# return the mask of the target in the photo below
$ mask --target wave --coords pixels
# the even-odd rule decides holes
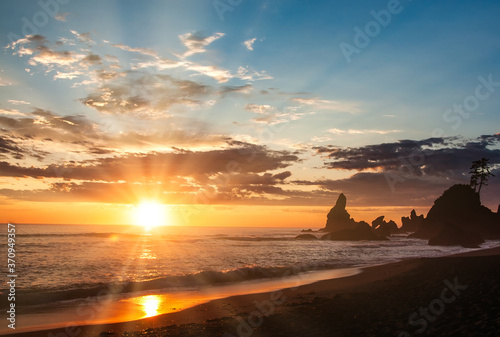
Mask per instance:
[[[254,237],[234,236],[226,236],[224,237],[217,237],[216,239],[220,240],[239,241],[288,241],[292,240],[292,238],[284,237]]]
[[[90,233],[27,233],[22,233],[16,234],[16,237],[27,237],[25,238],[34,237],[101,237],[105,238],[116,235],[119,236],[136,237],[140,237],[144,236],[143,234],[125,233],[121,233],[113,232],[103,233],[94,232]]]
[[[150,290],[168,290],[172,291],[204,287],[225,284],[229,284],[262,279],[273,279],[286,277],[310,271],[332,269],[348,267],[349,265],[336,261],[327,263],[314,263],[303,265],[273,267],[251,266],[225,271],[215,271],[211,270],[203,271],[192,274],[173,276],[168,276],[152,280],[137,282],[117,282],[108,284],[104,283],[80,284],[75,284],[69,288],[60,290],[37,288],[28,289],[26,290],[18,289],[20,304],[25,305],[32,305],[87,298],[111,293],[117,295],[128,293]],[[4,294],[8,290],[0,288],[0,292]]]

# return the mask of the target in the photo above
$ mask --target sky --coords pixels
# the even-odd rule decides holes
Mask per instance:
[[[135,207],[145,200],[166,205],[170,225],[279,226],[323,227],[329,209],[342,191],[348,198],[348,210],[356,220],[370,221],[382,214],[397,221],[413,209],[425,214],[439,195],[455,183],[469,183],[471,161],[488,157],[494,176],[480,194],[484,204],[496,211],[500,198],[500,4],[496,1],[316,1],[312,3],[296,0],[254,1],[243,0],[127,1],[91,1],[67,0],[0,1],[0,222],[50,223],[131,224]]]

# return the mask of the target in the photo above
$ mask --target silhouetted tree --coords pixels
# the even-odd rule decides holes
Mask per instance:
[[[479,194],[481,190],[482,186],[488,186],[487,182],[490,176],[496,176],[490,172],[490,168],[488,164],[489,159],[485,158],[480,159],[482,160],[474,161],[473,160],[472,165],[470,168],[471,179],[470,180],[470,186]]]

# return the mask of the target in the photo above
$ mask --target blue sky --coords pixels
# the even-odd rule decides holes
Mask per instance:
[[[51,200],[106,202],[106,198],[95,198],[96,190],[108,192],[135,183],[134,197],[111,198],[114,203],[134,203],[139,195],[160,193],[162,203],[196,204],[196,193],[210,193],[212,204],[329,205],[340,191],[350,193],[356,206],[428,206],[448,185],[468,181],[467,172],[471,161],[487,155],[496,170],[500,162],[499,145],[500,105],[500,3],[493,1],[316,1],[312,4],[301,1],[112,1],[44,0],[38,1],[2,1],[0,15],[0,112],[1,144],[0,194],[5,202],[43,202],[50,196]],[[186,151],[211,162],[198,171],[163,172],[165,156],[176,162],[184,160]],[[115,172],[133,157],[150,167],[136,182],[126,174],[117,181],[111,173],[98,175],[95,171]],[[499,183],[492,181],[483,199],[492,207],[500,201],[492,191]],[[237,160],[252,161],[240,171],[228,173],[226,163]],[[219,184],[224,174],[232,176],[231,183]],[[234,157],[235,152],[253,154],[245,159]],[[357,51],[346,56],[346,44]]]

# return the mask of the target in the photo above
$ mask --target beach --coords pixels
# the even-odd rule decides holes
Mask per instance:
[[[361,273],[351,276],[318,282],[277,291],[237,296],[215,300],[181,311],[129,322],[103,325],[79,326],[15,334],[19,337],[54,336],[224,336],[410,336],[418,335],[441,336],[497,336],[500,326],[500,247],[442,257],[410,259],[398,262],[364,268]]]

